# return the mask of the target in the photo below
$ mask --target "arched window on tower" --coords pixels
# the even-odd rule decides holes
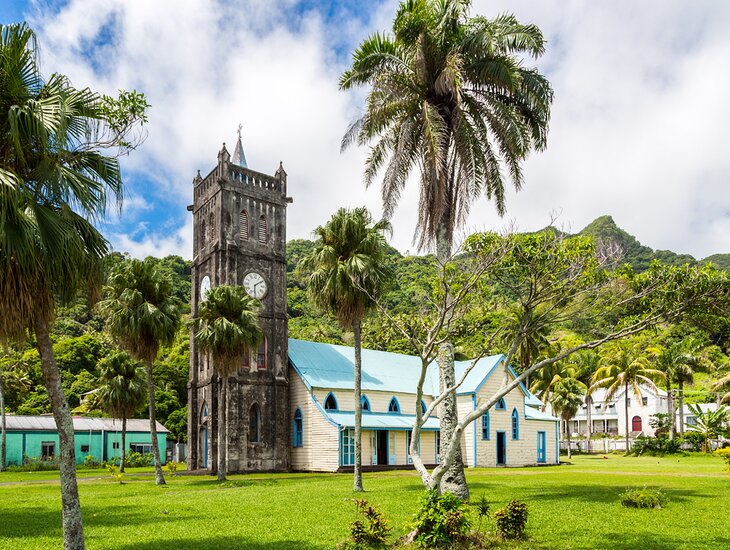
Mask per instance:
[[[261,438],[261,427],[260,408],[255,402],[250,408],[249,413],[249,429],[248,438],[249,442],[256,443],[260,442]]]
[[[257,352],[257,369],[267,369],[267,343],[266,338],[267,337],[263,336]]]
[[[242,210],[239,215],[239,234],[241,241],[249,241],[249,223],[248,214],[246,210]]]
[[[209,216],[208,225],[208,241],[212,243],[215,239],[215,222],[213,213],[212,212]]]
[[[259,218],[258,231],[258,242],[261,244],[265,244],[268,242],[267,223],[265,216],[261,215]]]
[[[206,230],[206,224],[205,220],[201,220],[200,233],[200,245],[201,247],[205,247],[206,243],[206,239],[207,235]]]

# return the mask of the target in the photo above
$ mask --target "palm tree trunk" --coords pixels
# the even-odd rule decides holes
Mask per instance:
[[[37,340],[37,347],[41,362],[44,383],[49,395],[52,410],[59,437],[59,460],[63,523],[64,550],[83,550],[85,546],[82,518],[76,475],[76,462],[73,421],[69,407],[61,386],[60,373],[56,363],[50,338],[50,329],[49,322],[42,317],[35,321],[34,328]]]
[[[669,436],[672,441],[676,439],[676,421],[675,417],[674,396],[671,389],[671,383],[667,383],[667,389],[668,409],[670,424]]]
[[[625,384],[625,419],[626,441],[626,447],[625,451],[627,455],[630,451],[630,443],[629,422],[629,407],[628,402],[629,404],[628,389],[628,384]]]
[[[227,416],[226,405],[226,392],[227,381],[225,376],[219,376],[218,382],[219,386],[218,419],[218,457],[217,477],[218,481],[226,481],[226,430],[227,424],[226,420]]]
[[[587,429],[586,452],[591,455],[592,449],[592,406],[593,402],[592,400],[592,396],[586,395],[585,401],[586,405],[587,417]]]
[[[680,379],[678,383],[679,397],[679,416],[680,434],[683,438],[685,432],[684,409],[684,399],[683,384],[683,380]]]
[[[146,361],[147,380],[149,397],[149,407],[150,427],[155,468],[156,485],[165,485],[165,481],[162,470],[161,464],[159,447],[157,435],[155,406],[154,385],[152,374],[152,361]]]
[[[572,459],[571,442],[571,433],[570,426],[569,424],[570,420],[566,418],[565,420],[566,424],[566,428],[567,450],[567,454],[568,460]]]
[[[469,500],[469,491],[465,476],[460,442],[453,463],[448,468],[441,480],[439,488],[441,492],[450,492],[462,500]],[[458,422],[457,403],[454,391],[442,401],[439,412],[440,426],[440,442],[439,457],[448,457],[448,446]],[[451,343],[445,342],[440,345],[436,359],[439,370],[439,384],[441,392],[455,384],[454,348]],[[440,267],[446,264],[451,254],[451,244],[447,239],[448,214],[444,213],[440,224],[437,245],[437,256]],[[451,320],[446,319],[448,325]]]
[[[356,320],[353,324],[355,355],[354,375],[355,379],[354,389],[355,393],[355,454],[354,472],[353,491],[358,492],[363,492],[362,473],[362,404],[361,393],[362,371],[361,346],[361,332],[360,321]]]
[[[6,467],[6,419],[4,401],[4,396],[2,374],[2,370],[0,370],[0,432],[1,430],[0,439],[0,472],[4,471]]]
[[[126,449],[126,416],[123,416],[122,420],[121,449],[120,467],[119,470],[120,473],[124,473],[125,469]]]

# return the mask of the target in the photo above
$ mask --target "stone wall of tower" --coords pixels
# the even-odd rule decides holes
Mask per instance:
[[[224,284],[241,285],[248,272],[256,272],[266,280],[268,291],[261,301],[259,320],[265,338],[265,352],[244,364],[228,382],[228,419],[227,450],[229,471],[287,470],[289,466],[289,424],[286,292],[286,207],[289,200],[286,196],[286,174],[281,167],[274,176],[259,173],[230,163],[230,157],[224,147],[219,155],[218,164],[205,179],[199,176],[194,179],[194,203],[190,208],[194,217],[194,235],[192,311],[196,315],[200,296],[200,285],[205,276],[210,277],[212,287]],[[218,380],[208,356],[198,351],[191,338],[191,362],[189,388],[189,467],[214,469],[217,457],[216,416]],[[260,222],[265,225],[266,238],[259,239]],[[257,429],[253,429],[252,418],[258,416],[260,421]],[[259,441],[251,435],[259,431]],[[264,359],[265,365],[259,365],[259,358]]]

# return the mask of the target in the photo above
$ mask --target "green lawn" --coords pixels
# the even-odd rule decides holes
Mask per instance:
[[[529,540],[519,548],[730,548],[730,474],[723,471],[724,463],[713,457],[634,458],[575,457],[572,465],[541,468],[468,470],[468,479],[474,496],[484,495],[497,508],[513,498],[524,500],[530,505]],[[130,476],[122,486],[107,480],[88,480],[80,484],[88,547],[123,549],[144,548],[181,549],[246,548],[255,550],[330,549],[347,536],[347,527],[353,518],[351,476],[330,474],[232,475],[238,486],[222,487],[210,477],[171,477],[166,487],[156,487],[150,477]],[[16,473],[0,473],[0,548],[61,548],[60,497],[58,485],[34,481],[53,476],[26,477]],[[412,471],[365,474],[366,498],[379,505],[388,517],[396,535],[404,534],[422,488]],[[621,508],[617,496],[625,487],[659,487],[670,499],[663,510],[637,510]],[[94,477],[105,472],[85,469],[80,475]],[[31,479],[12,486],[1,483]]]

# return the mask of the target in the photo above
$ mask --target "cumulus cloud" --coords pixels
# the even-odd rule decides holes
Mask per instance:
[[[212,169],[222,141],[233,142],[238,122],[242,122],[247,159],[253,169],[272,173],[283,160],[294,202],[289,208],[288,237],[306,237],[339,206],[365,205],[380,213],[379,189],[365,190],[360,182],[365,150],[338,151],[343,130],[362,110],[364,94],[339,92],[336,81],[349,60],[348,53],[367,33],[390,26],[396,0],[363,5],[345,3],[326,13],[291,0],[220,2],[209,0],[131,2],[120,0],[71,0],[55,11],[36,3],[30,18],[39,35],[45,69],[67,73],[75,83],[108,92],[121,88],[144,90],[151,104],[148,142],[123,161],[133,203],[104,226],[116,249],[139,255],[176,253],[191,257],[191,219],[185,207],[191,200],[193,175]],[[538,23],[549,40],[547,55],[536,63],[552,80],[556,96],[548,150],[527,160],[525,190],[508,195],[508,218],[524,229],[535,229],[548,223],[551,211],[563,211],[561,221],[579,229],[598,215],[609,214],[646,244],[701,256],[728,250],[727,231],[730,224],[730,194],[725,191],[730,167],[724,130],[730,122],[730,76],[723,68],[730,53],[730,37],[723,31],[730,21],[730,5],[716,2],[590,2],[481,0],[474,3],[473,12],[489,16],[512,10],[521,20]],[[395,219],[394,245],[403,250],[409,249],[416,221],[417,188],[408,188]],[[469,228],[503,227],[492,206],[482,199],[473,209]]]

